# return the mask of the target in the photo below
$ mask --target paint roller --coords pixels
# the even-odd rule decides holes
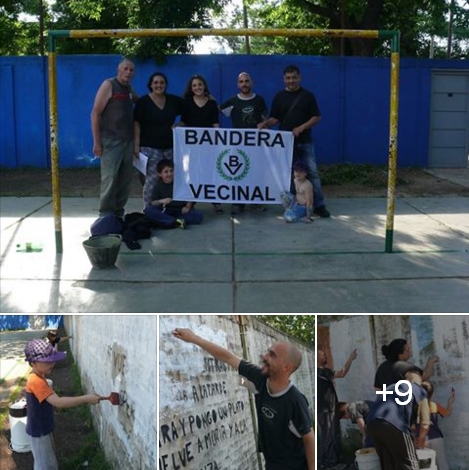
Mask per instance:
[[[102,401],[105,400],[109,400],[112,404],[113,405],[118,405],[120,404],[120,400],[119,393],[115,392],[111,392],[109,396],[105,397],[104,396],[100,396],[100,400]]]

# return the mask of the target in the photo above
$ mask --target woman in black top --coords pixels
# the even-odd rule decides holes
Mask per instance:
[[[387,345],[382,346],[381,351],[386,360],[379,366],[376,372],[374,382],[375,390],[383,390],[383,384],[389,385],[396,383],[400,380],[403,380],[406,372],[411,369],[418,370],[424,381],[429,379],[433,375],[435,363],[440,359],[436,356],[429,358],[423,371],[408,361],[412,354],[411,346],[405,339],[399,338],[393,340]]]
[[[190,127],[200,127],[207,128],[212,127],[219,128],[219,115],[218,106],[216,100],[212,98],[205,78],[199,75],[193,75],[188,82],[184,94],[184,110],[181,119],[181,124]],[[213,206],[216,214],[224,213],[219,203],[214,203]]]
[[[145,182],[143,193],[144,207],[150,206],[154,186],[158,180],[157,169],[158,162],[164,159],[173,159],[173,137],[172,130],[177,116],[182,115],[183,105],[183,100],[178,96],[166,93],[167,83],[167,78],[162,72],[155,72],[150,77],[147,85],[150,93],[140,98],[137,102],[134,112],[134,155],[137,159],[140,151],[148,157]]]

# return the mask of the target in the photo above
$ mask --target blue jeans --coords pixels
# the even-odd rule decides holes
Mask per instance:
[[[308,167],[308,178],[311,182],[313,186],[313,194],[314,200],[313,202],[314,208],[317,208],[325,206],[324,198],[322,193],[321,182],[317,168],[314,146],[312,142],[302,143],[296,143],[295,141],[293,153],[293,164],[297,161],[302,161],[306,163]],[[294,192],[294,185],[292,181],[292,192]]]
[[[305,217],[307,213],[306,206],[301,205],[297,203],[296,198],[292,193],[285,191],[281,193],[282,203],[285,209],[284,216],[284,220],[287,222],[296,222],[301,219]]]
[[[151,205],[146,207],[143,212],[147,217],[158,224],[162,228],[170,228],[174,227],[177,218],[181,218],[185,220],[187,225],[196,225],[201,223],[203,219],[203,213],[196,209],[191,209],[187,214],[182,214],[181,209],[173,209],[169,208],[163,211],[156,207]]]

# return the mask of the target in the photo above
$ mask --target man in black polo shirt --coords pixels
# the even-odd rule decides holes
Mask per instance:
[[[266,463],[266,470],[315,470],[315,440],[310,413],[307,400],[295,386],[290,382],[289,377],[301,365],[301,352],[291,343],[281,342],[275,343],[263,357],[263,367],[248,362],[220,346],[202,338],[188,329],[177,328],[172,332],[175,337],[189,343],[197,345],[214,357],[236,369],[239,373],[253,383],[256,389],[255,396],[258,420],[259,436],[259,449],[264,455]]]

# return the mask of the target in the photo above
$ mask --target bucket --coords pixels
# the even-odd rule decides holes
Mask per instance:
[[[432,470],[436,469],[436,455],[435,450],[427,448],[422,449],[418,449],[416,450],[419,463],[419,469]]]
[[[381,470],[381,467],[379,457],[374,447],[360,449],[355,452],[355,467],[360,470]]]
[[[94,236],[83,242],[83,246],[93,267],[100,268],[108,268],[114,266],[121,246],[122,239],[121,235],[115,234],[108,234],[110,235]]]
[[[25,399],[22,399],[10,405],[9,406],[9,421],[11,437],[11,447],[13,451],[20,453],[25,453],[31,451],[30,437],[26,433],[27,412]]]

